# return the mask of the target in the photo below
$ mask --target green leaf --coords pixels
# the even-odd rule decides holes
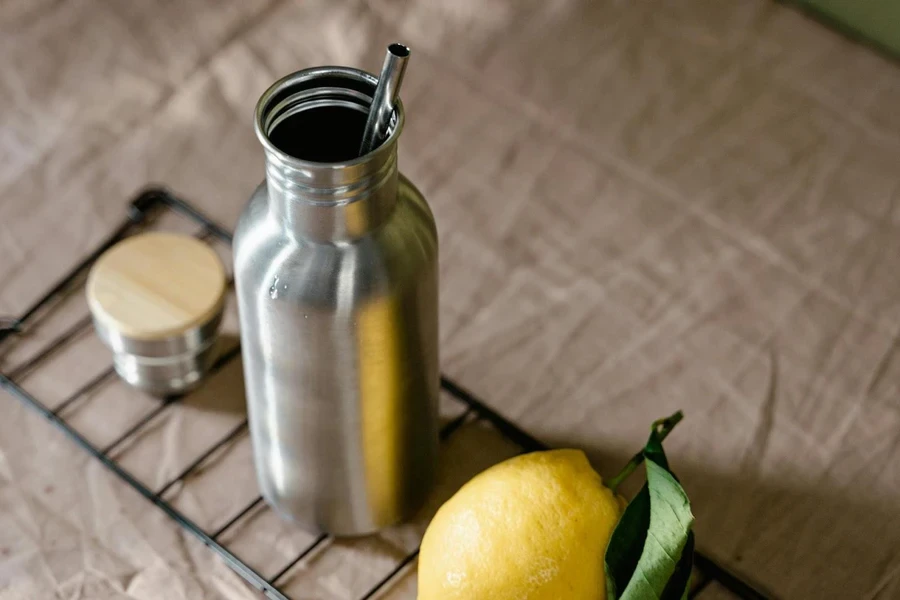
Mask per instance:
[[[690,590],[690,581],[693,569],[694,555],[694,532],[689,532],[688,539],[674,573],[668,582],[661,598],[663,600],[683,600],[687,598]]]
[[[693,535],[691,530],[693,519],[688,498],[677,478],[670,472],[661,441],[681,418],[680,412],[668,419],[656,422],[644,451],[632,463],[641,458],[646,459],[647,481],[639,493],[628,505],[610,540],[606,554],[607,600],[678,600],[684,597],[688,588],[693,564]],[[635,465],[631,464],[624,470],[633,471]]]
[[[624,590],[637,568],[650,524],[650,498],[647,485],[644,485],[640,491],[627,506],[612,535],[606,551],[606,570],[607,600],[613,600],[619,597],[620,590]]]

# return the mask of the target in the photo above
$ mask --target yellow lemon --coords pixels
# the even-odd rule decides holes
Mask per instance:
[[[604,554],[613,530],[621,514],[620,501],[603,483],[580,450],[553,450],[522,455],[491,467],[472,479],[441,507],[427,529],[421,547],[418,571],[418,600],[606,600]]]

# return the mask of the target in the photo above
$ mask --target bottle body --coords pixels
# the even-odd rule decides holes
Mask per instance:
[[[354,164],[338,177],[333,166],[307,180],[267,154],[267,180],[257,188],[240,219],[234,238],[235,283],[238,297],[246,393],[257,478],[264,497],[280,513],[307,526],[338,535],[356,535],[371,532],[409,517],[420,505],[433,480],[437,451],[437,401],[439,386],[437,305],[438,297],[437,235],[433,217],[422,195],[396,171],[396,131],[388,154],[363,167]]]

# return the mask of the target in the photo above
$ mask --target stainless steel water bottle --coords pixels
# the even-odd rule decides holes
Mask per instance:
[[[405,120],[401,103],[395,103],[385,140],[371,151],[359,157],[360,143],[378,79],[366,72],[341,66],[302,70],[278,81],[263,94],[256,108],[255,127],[266,157],[266,178],[253,194],[240,219],[234,238],[234,258],[247,400],[258,481],[265,498],[278,512],[304,525],[338,535],[361,535],[401,521],[417,510],[432,483],[437,455],[437,405],[439,386],[437,233],[431,212],[421,193],[397,171],[397,145]]]

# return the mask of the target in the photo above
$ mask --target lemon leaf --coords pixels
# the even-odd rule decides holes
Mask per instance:
[[[647,485],[644,485],[638,494],[629,502],[610,539],[606,553],[606,570],[607,600],[616,600],[619,596],[619,592],[625,588],[635,572],[641,556],[641,551],[645,542],[650,522],[650,499]]]
[[[611,538],[606,552],[607,600],[678,600],[684,597],[689,584],[693,560],[693,519],[688,498],[677,479],[670,471],[662,446],[662,439],[680,418],[678,414],[673,423],[672,418],[655,423],[649,440],[642,454],[646,462],[647,482],[626,508]]]
[[[694,534],[691,530],[680,559],[676,567],[675,572],[669,580],[663,593],[661,600],[682,600],[687,598],[690,590],[690,578],[693,570],[694,554]]]

